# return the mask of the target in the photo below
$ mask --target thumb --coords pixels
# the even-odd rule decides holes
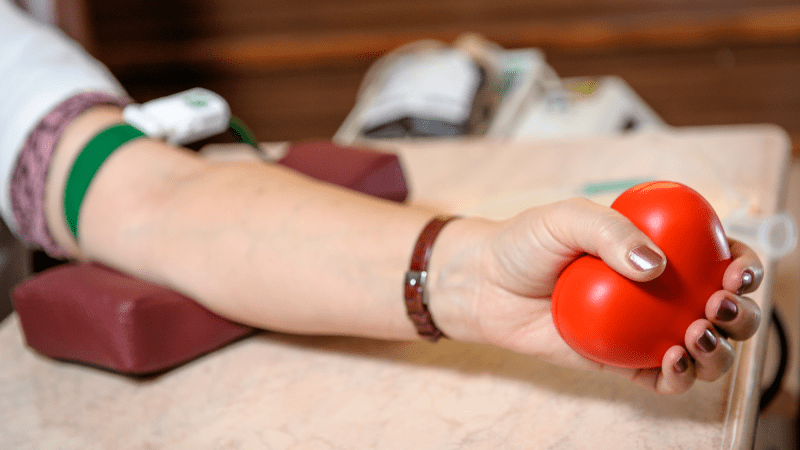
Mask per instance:
[[[649,281],[659,276],[664,271],[667,262],[664,253],[640,230],[628,219],[617,211],[584,199],[571,199],[558,204],[552,218],[563,225],[556,227],[551,227],[557,240],[577,253],[585,252],[599,257],[615,271],[635,281]]]

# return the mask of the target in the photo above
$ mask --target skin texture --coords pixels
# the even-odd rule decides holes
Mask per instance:
[[[98,261],[133,275],[174,288],[228,318],[262,328],[292,333],[333,334],[407,340],[418,338],[403,305],[402,282],[418,233],[436,212],[384,201],[319,183],[278,166],[247,163],[220,163],[203,160],[190,151],[143,138],[118,149],[97,173],[82,205],[78,244],[68,232],[61,207],[65,177],[77,153],[94,134],[122,118],[118,108],[100,107],[86,112],[69,126],[56,150],[46,186],[46,218],[56,240],[78,258]],[[756,304],[738,293],[746,270],[753,275],[743,294],[756,289],[764,272],[753,251],[739,243],[731,243],[733,258],[725,273],[724,288],[707,300],[705,317],[687,328],[685,345],[667,350],[661,369],[633,370],[603,366],[579,356],[558,336],[550,312],[550,296],[559,273],[571,260],[584,253],[597,255],[616,271],[636,281],[656,278],[669,262],[661,261],[644,271],[629,259],[630,250],[644,245],[663,258],[663,253],[642,233],[618,212],[579,198],[532,209],[501,223],[472,217],[450,222],[439,235],[430,262],[427,289],[431,312],[438,326],[452,339],[496,345],[570,367],[613,372],[656,392],[668,394],[686,392],[695,380],[714,380],[730,369],[734,356],[728,339],[747,339],[755,333],[761,316]],[[725,297],[737,308],[734,318],[723,322],[716,315]]]

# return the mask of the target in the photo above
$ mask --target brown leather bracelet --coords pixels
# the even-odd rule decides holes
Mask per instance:
[[[430,258],[434,241],[443,227],[458,216],[437,216],[432,219],[423,229],[415,245],[409,269],[405,277],[405,302],[408,315],[415,326],[419,335],[428,341],[435,342],[440,338],[446,336],[435,324],[428,308],[425,296],[425,290],[427,274],[427,268]]]

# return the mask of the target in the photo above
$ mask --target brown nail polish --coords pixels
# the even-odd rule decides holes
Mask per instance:
[[[716,314],[717,321],[718,320],[727,322],[733,320],[737,316],[738,312],[738,306],[731,300],[725,297],[721,302]]]
[[[754,281],[754,274],[751,269],[746,269],[743,273],[741,278],[741,282],[739,290],[738,289],[737,294],[741,294],[747,292],[752,285]]]
[[[683,373],[687,370],[689,366],[689,362],[688,358],[686,354],[683,354],[675,363],[673,367],[676,373]]]
[[[717,344],[717,338],[710,330],[706,329],[702,335],[698,338],[697,343],[698,348],[706,352],[711,352],[716,348]]]
[[[636,269],[643,272],[651,270],[662,264],[663,258],[656,252],[645,245],[641,245],[631,250],[628,255],[628,259]]]

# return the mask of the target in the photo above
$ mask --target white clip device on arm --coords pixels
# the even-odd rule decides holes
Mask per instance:
[[[189,90],[141,104],[133,104],[124,108],[123,117],[125,121],[144,132],[149,138],[162,139],[171,144],[180,145],[194,142],[226,131],[229,127],[231,119],[230,109],[226,101],[218,94],[202,88],[194,88]]]

